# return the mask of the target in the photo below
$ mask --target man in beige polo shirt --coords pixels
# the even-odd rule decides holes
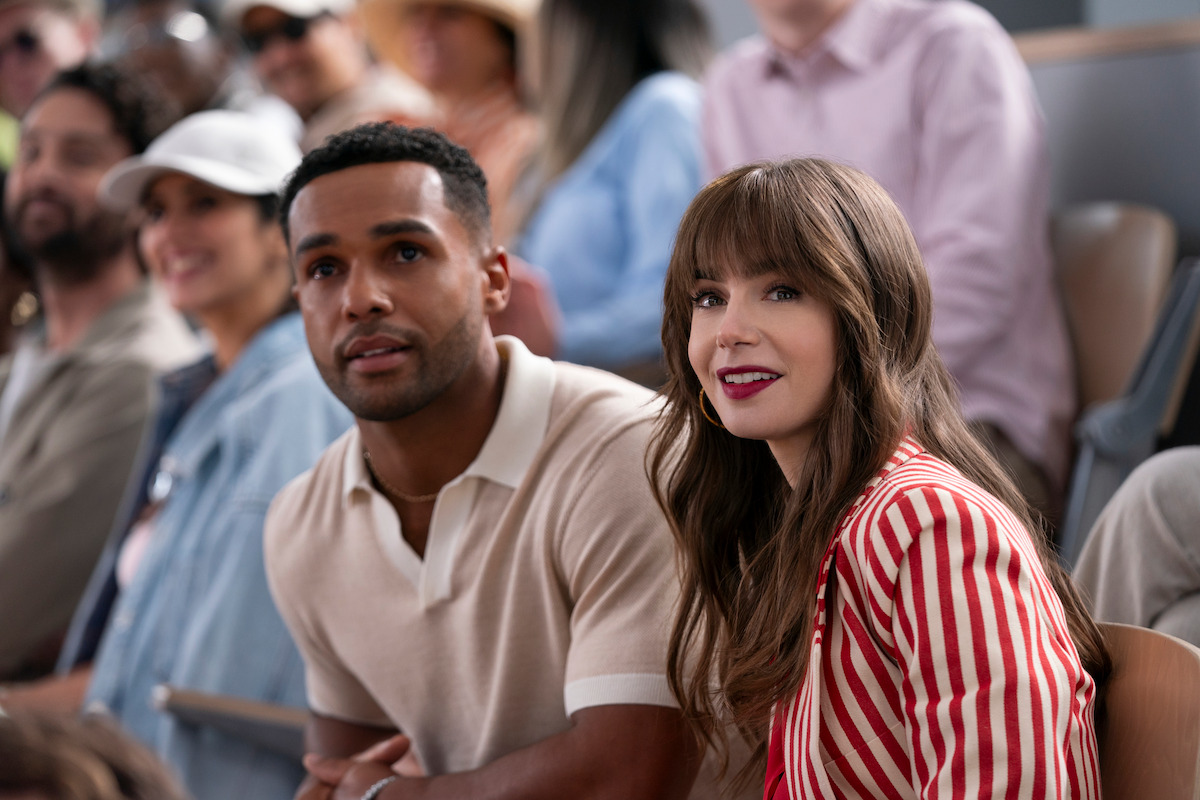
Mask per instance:
[[[433,131],[404,129],[386,123],[362,126],[333,138],[307,156],[285,188],[282,206],[297,279],[296,291],[314,358],[329,387],[355,414],[357,424],[276,498],[265,526],[268,574],[277,604],[305,656],[311,717],[304,798],[686,798],[699,760],[665,678],[666,643],[676,592],[671,536],[650,495],[643,454],[653,415],[650,392],[607,373],[532,356],[517,338],[493,338],[487,318],[507,305],[509,286],[506,255],[491,243],[484,177],[468,154]],[[692,796],[716,796],[711,781],[702,778]]]

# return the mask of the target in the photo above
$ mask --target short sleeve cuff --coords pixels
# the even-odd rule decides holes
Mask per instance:
[[[570,682],[564,688],[564,699],[568,717],[583,708],[605,705],[649,705],[676,708],[677,704],[664,674],[632,673],[590,677]]]
[[[347,703],[328,703],[323,701],[328,698],[318,697],[310,688],[308,695],[308,704],[312,713],[346,722],[373,727],[388,728],[396,727],[395,723],[379,707],[369,708],[362,706],[355,708],[349,708]]]

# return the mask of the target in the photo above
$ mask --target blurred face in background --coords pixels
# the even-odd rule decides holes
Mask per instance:
[[[229,74],[232,60],[228,49],[203,17],[178,0],[142,0],[109,22],[105,48],[129,68],[148,77],[177,103],[182,113],[190,114],[207,108]]]
[[[37,94],[57,72],[77,66],[85,60],[96,42],[98,27],[94,22],[76,19],[64,13],[32,2],[0,6],[0,107],[18,119],[25,114]]]
[[[142,202],[144,217],[139,232],[139,245],[144,261],[165,290],[170,301],[178,310],[203,322],[225,311],[235,310],[251,298],[275,298],[281,305],[286,297],[291,280],[282,233],[274,219],[265,219],[259,201],[252,197],[232,193],[180,173],[168,173],[151,183]]]
[[[14,243],[54,277],[65,282],[85,281],[94,275],[99,264],[119,253],[126,243],[129,231],[127,215],[115,213],[100,206],[96,193],[103,175],[119,161],[131,155],[130,143],[115,131],[113,119],[107,108],[89,92],[74,88],[61,88],[41,97],[23,118],[17,156],[6,185],[5,206]]]
[[[326,14],[306,19],[295,18],[269,6],[255,6],[248,10],[242,19],[241,34],[252,54],[255,71],[265,88],[289,103],[305,121],[334,96],[355,86],[362,78],[367,66],[367,56],[364,42],[353,20]]]
[[[499,24],[487,16],[463,6],[433,2],[415,2],[404,10],[404,32],[414,77],[435,94],[470,96],[501,82],[511,84],[515,79],[513,44],[512,39]]]

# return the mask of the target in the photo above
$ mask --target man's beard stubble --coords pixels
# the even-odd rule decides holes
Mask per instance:
[[[436,400],[458,379],[471,363],[481,335],[482,318],[474,320],[467,314],[439,342],[432,344],[421,334],[376,322],[363,324],[346,339],[378,333],[387,333],[415,347],[414,358],[420,362],[413,377],[404,382],[394,383],[387,379],[379,381],[391,386],[371,388],[359,387],[336,367],[319,359],[315,362],[319,372],[332,393],[358,418],[380,422],[395,421],[415,414]]]
[[[60,285],[78,285],[91,281],[100,273],[105,264],[118,255],[132,240],[133,233],[127,216],[99,209],[82,221],[77,220],[74,207],[64,203],[65,223],[61,229],[50,234],[38,242],[30,242],[21,229],[20,221],[29,199],[18,203],[13,213],[6,222],[10,242],[20,255],[34,265],[38,277]]]

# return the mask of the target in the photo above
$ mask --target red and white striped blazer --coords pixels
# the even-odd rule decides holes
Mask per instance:
[[[911,440],[906,440],[849,510],[823,561],[809,667],[796,699],[776,711],[769,751],[765,798],[1099,798],[1100,786],[1093,713],[1096,685],[1081,665],[1059,600],[1043,571],[1030,535],[1005,505]]]

